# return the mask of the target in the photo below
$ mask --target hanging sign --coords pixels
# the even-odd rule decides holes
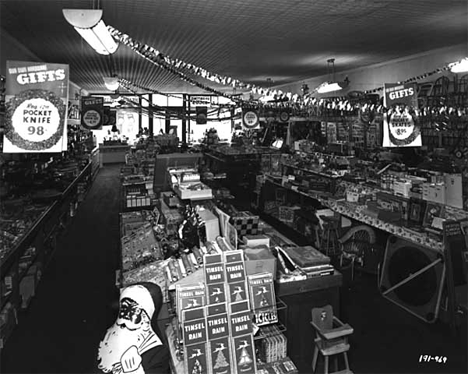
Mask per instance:
[[[67,116],[69,77],[69,65],[15,61],[7,61],[6,70],[6,89],[5,134],[3,152],[8,153],[55,153],[67,150]]]
[[[384,84],[384,106],[387,108],[391,108],[396,105],[403,105],[408,106],[414,108],[418,107],[417,97],[418,99],[417,91],[417,87],[416,83],[407,83],[405,84]]]
[[[248,111],[243,111],[242,120],[243,118],[243,127],[247,129],[254,129],[259,128],[259,117],[257,112],[253,110],[246,110]]]
[[[106,126],[112,126],[116,124],[116,120],[117,112],[116,110],[111,110],[111,108],[109,107],[104,107],[103,112],[103,125]]]
[[[414,111],[407,108],[399,108],[391,109],[383,115],[384,121],[383,147],[418,147],[422,146],[421,130],[418,118]]]
[[[104,108],[103,110],[104,99],[101,97],[83,97],[81,105],[82,109],[81,125],[88,129],[101,129],[103,124],[104,118]]]

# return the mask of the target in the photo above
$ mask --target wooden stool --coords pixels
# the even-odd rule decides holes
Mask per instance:
[[[324,216],[320,218],[323,220],[323,225],[324,231],[321,242],[321,246],[320,250],[328,256],[332,255],[336,255],[340,253],[340,246],[338,241],[339,235],[338,231],[340,222],[340,216]]]

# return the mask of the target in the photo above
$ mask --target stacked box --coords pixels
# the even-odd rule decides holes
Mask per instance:
[[[249,290],[253,313],[253,322],[258,326],[262,326],[272,324],[278,322],[278,316],[276,303],[276,299],[273,281],[273,274],[267,272],[248,276]]]
[[[235,228],[237,232],[239,237],[242,237],[246,235],[256,235],[258,232],[259,220],[259,216],[256,216],[249,212],[245,211],[241,212],[237,212],[236,215],[231,217],[230,221]]]
[[[207,306],[207,321],[209,358],[209,372],[212,374],[221,374],[230,373],[233,366],[231,340],[229,337],[229,326],[227,308],[226,303]]]
[[[230,327],[231,341],[233,353],[233,363],[234,373],[252,374],[256,372],[256,357],[253,338],[253,329],[249,302],[249,300],[235,302],[230,304]]]
[[[184,346],[184,354],[185,368],[187,369],[187,373],[208,373],[208,367],[209,353],[207,350],[207,334],[205,312],[205,307],[201,307],[185,310],[182,313],[182,327]]]
[[[237,250],[235,251],[230,251],[225,253],[225,263],[226,281],[228,285],[229,291],[229,300],[232,304],[232,302],[244,301],[248,300],[248,294],[246,282],[246,273],[244,260],[243,256],[243,252]]]
[[[205,300],[206,296],[205,287],[201,282],[200,284],[190,285],[176,285],[176,306],[177,316],[181,319],[183,311],[186,310],[201,307],[205,305]]]

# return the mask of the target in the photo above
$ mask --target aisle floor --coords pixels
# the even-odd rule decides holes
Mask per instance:
[[[1,353],[1,373],[98,373],[96,366],[96,353],[98,344],[107,328],[115,319],[115,309],[110,308],[118,296],[115,284],[115,273],[119,263],[119,218],[120,200],[119,165],[102,168],[67,231],[62,237],[54,257],[44,274],[35,296],[28,310],[20,315],[20,322]],[[451,335],[447,325],[441,323],[429,324],[425,323],[383,298],[378,292],[375,276],[363,274],[356,278],[351,288],[343,287],[341,294],[341,318],[354,328],[349,356],[351,369],[356,373],[468,373],[466,325],[460,326],[460,333],[456,336]],[[420,355],[444,356],[448,359],[446,364],[419,362]],[[311,373],[310,362],[298,364],[301,373]]]

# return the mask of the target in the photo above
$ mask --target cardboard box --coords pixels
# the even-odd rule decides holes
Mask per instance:
[[[181,205],[181,202],[178,196],[177,196],[172,192],[163,192],[161,194],[166,205],[171,208],[175,208]]]
[[[205,222],[206,236],[207,241],[215,241],[216,239],[220,234],[220,227],[218,218],[210,211],[208,210],[200,210],[198,213],[201,219]]]
[[[463,205],[462,182],[462,178],[461,174],[445,174],[445,185],[446,205],[458,208],[463,209]]]
[[[423,183],[422,187],[423,193],[423,200],[444,204],[446,203],[446,190],[445,183]]]
[[[174,190],[181,199],[210,199],[212,198],[212,190],[206,185],[200,182],[195,184],[202,186],[202,189],[193,190],[189,188],[193,185],[191,184],[182,184],[174,186]]]
[[[272,274],[274,279],[276,279],[277,264],[276,263],[277,259],[270,251],[266,246],[261,246],[254,248],[246,248],[244,251],[246,260],[245,265],[247,275],[252,275],[264,272],[268,272]]]
[[[270,240],[269,236],[260,234],[258,235],[246,235],[242,238],[247,247],[255,247],[264,245],[265,246],[270,247]]]

